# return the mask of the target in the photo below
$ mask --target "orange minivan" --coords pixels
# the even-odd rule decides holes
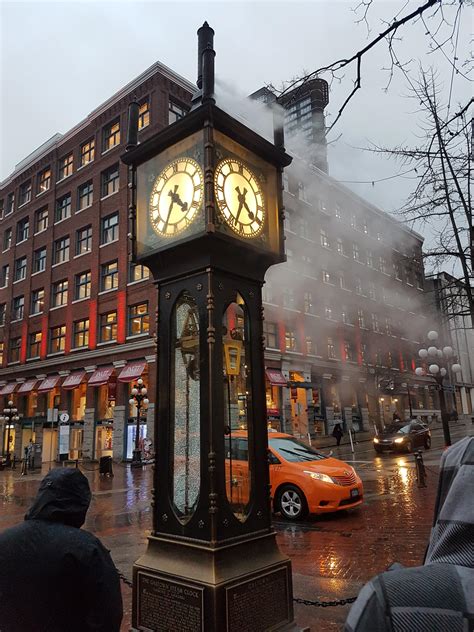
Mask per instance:
[[[303,519],[308,513],[318,514],[354,508],[363,502],[363,484],[353,467],[335,458],[323,454],[288,434],[272,432],[268,435],[269,451],[269,466],[272,502],[274,510],[289,520]],[[226,474],[228,479],[228,489],[232,490],[233,500],[245,504],[249,496],[248,463],[248,441],[246,432],[237,431],[226,437]]]

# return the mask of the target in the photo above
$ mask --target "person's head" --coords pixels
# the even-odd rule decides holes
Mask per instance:
[[[78,469],[60,468],[50,471],[41,482],[36,498],[25,516],[25,520],[41,520],[60,523],[79,528],[84,524],[86,515],[91,499],[91,493],[88,480]]]

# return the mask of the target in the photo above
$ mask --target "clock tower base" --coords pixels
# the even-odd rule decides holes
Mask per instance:
[[[239,543],[227,543],[216,548],[154,536],[150,536],[147,551],[134,565],[133,576],[133,604],[132,631],[215,632],[304,632],[294,624],[292,596],[292,581],[290,560],[278,550],[274,533],[267,533]]]

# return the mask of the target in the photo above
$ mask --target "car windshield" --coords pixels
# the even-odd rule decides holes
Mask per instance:
[[[269,445],[284,459],[290,462],[300,462],[321,460],[327,458],[326,456],[316,451],[312,448],[299,441],[294,438],[275,438],[269,437]]]
[[[410,430],[410,424],[405,425],[403,426],[399,424],[390,424],[385,428],[385,432],[388,433],[395,433],[408,434]]]

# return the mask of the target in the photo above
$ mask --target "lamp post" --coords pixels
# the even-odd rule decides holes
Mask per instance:
[[[11,424],[15,422],[19,421],[18,410],[14,407],[14,403],[11,399],[8,403],[8,407],[3,410],[3,414],[0,418],[0,420],[6,422],[7,428],[7,441],[6,466],[10,466],[11,462],[10,447],[10,434]]]
[[[147,406],[149,402],[147,395],[147,389],[144,384],[143,379],[139,378],[131,391],[131,396],[129,400],[129,405],[135,405],[137,409],[136,420],[135,445],[134,447],[131,466],[140,466],[142,463],[142,456],[139,444],[140,438],[140,411]]]
[[[434,378],[438,385],[441,413],[445,446],[451,446],[451,440],[449,426],[449,415],[446,405],[446,401],[443,383],[450,366],[453,373],[459,373],[462,369],[460,364],[453,362],[454,358],[454,351],[452,347],[446,346],[441,349],[434,344],[438,339],[438,333],[435,331],[428,331],[427,338],[430,344],[427,349],[423,348],[419,350],[418,355],[425,363],[427,368],[421,367],[415,368],[415,374],[418,376],[428,375]]]

